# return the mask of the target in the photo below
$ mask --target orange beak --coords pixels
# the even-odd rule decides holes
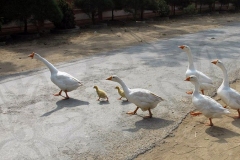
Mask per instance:
[[[112,80],[112,76],[106,79],[107,80]]]
[[[178,48],[184,49],[186,47],[182,45],[177,47],[180,47]]]
[[[33,59],[34,55],[34,52],[31,52],[33,53],[27,56],[30,57]]]
[[[211,61],[211,63],[216,64],[217,64],[218,60],[215,60]]]
[[[189,77],[184,80],[185,81],[190,81],[190,77]]]

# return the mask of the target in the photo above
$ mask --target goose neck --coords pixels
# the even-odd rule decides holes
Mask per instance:
[[[229,87],[229,83],[228,74],[226,69],[224,65],[220,64],[219,66],[223,72],[223,80],[222,85],[226,87]]]
[[[49,69],[51,73],[52,74],[58,72],[58,70],[49,62],[44,58],[37,54],[35,54],[35,58],[43,62]]]
[[[118,83],[122,86],[124,93],[129,93],[130,92],[129,89],[124,82],[120,79],[118,79]],[[121,89],[117,90],[120,91],[120,90]]]
[[[200,87],[199,82],[193,82],[193,83],[195,87],[195,88],[193,92],[193,96],[197,96],[201,93],[199,93]]]
[[[188,58],[188,63],[189,61],[188,68],[191,69],[196,69],[194,67],[192,54],[191,51],[191,50],[187,51],[186,51]]]

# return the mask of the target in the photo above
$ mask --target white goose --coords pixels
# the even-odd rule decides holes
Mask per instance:
[[[219,118],[223,115],[230,113],[229,111],[221,106],[221,104],[220,104],[213,99],[207,96],[203,95],[199,93],[199,88],[200,86],[197,77],[194,75],[193,75],[189,77],[184,81],[189,81],[193,83],[195,86],[195,88],[192,95],[192,100],[193,104],[202,114],[208,118],[209,118],[210,124],[206,124],[212,126],[213,126],[212,119],[213,118]]]
[[[69,99],[67,92],[69,92],[76,89],[80,86],[82,85],[80,81],[74,77],[68,74],[69,73],[62,72],[58,70],[49,62],[38,54],[33,52],[33,53],[28,56],[28,57],[35,58],[43,62],[49,69],[51,73],[51,81],[61,89],[59,93],[54,94],[54,96],[60,96],[62,92],[63,91],[64,91],[66,95],[65,99]]]
[[[240,94],[235,90],[231,88],[230,88],[229,84],[228,75],[227,71],[223,63],[219,60],[213,60],[212,63],[218,66],[223,72],[224,78],[223,76],[223,81],[221,85],[217,90],[217,93],[221,99],[226,105],[225,107],[228,106],[238,111],[238,116],[236,116],[236,118],[240,118]]]
[[[148,90],[139,88],[135,89],[131,89],[127,87],[125,83],[118,77],[115,75],[114,75],[110,77],[105,80],[109,80],[117,82],[121,85],[124,91],[125,95],[129,102],[134,103],[137,107],[133,112],[129,112],[126,114],[132,114],[132,115],[136,114],[137,110],[140,108],[144,111],[148,110],[150,115],[143,118],[151,118],[152,116],[151,109],[155,108],[158,104],[159,102],[163,101],[163,99],[155,94]]]
[[[177,46],[186,52],[188,57],[188,67],[186,73],[185,72],[186,78],[192,75],[194,75],[198,78],[200,85],[200,89],[202,93],[203,94],[204,94],[204,90],[207,90],[213,87],[213,82],[210,77],[207,76],[203,73],[195,69],[193,62],[192,53],[190,47],[186,45],[180,45],[182,46]],[[192,94],[192,92],[187,92],[188,94]]]

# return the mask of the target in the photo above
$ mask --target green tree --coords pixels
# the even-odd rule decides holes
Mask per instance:
[[[29,21],[33,22],[40,21],[48,20],[53,21],[57,21],[61,20],[62,14],[60,10],[56,4],[56,0],[10,0],[8,1],[4,0],[0,0],[0,15],[4,18],[4,22],[9,21],[19,21],[23,23],[24,25],[24,33],[27,34],[28,32],[28,23]]]
[[[140,18],[142,21],[144,17],[144,10],[156,10],[157,12],[158,8],[158,4],[156,0],[125,0],[125,5],[124,10],[132,14],[135,21],[137,18],[137,16],[140,11]]]
[[[35,21],[39,21],[43,23],[45,20],[49,20],[49,21],[57,23],[62,21],[63,16],[62,11],[60,9],[56,1],[57,0],[37,0],[34,9],[33,18]]]
[[[75,28],[76,23],[75,20],[73,9],[71,5],[67,2],[65,1],[67,0],[57,0],[58,5],[63,15],[62,19],[60,20],[62,21],[54,21],[54,26],[58,29],[68,29]]]
[[[201,14],[202,6],[203,5],[209,5],[209,10],[211,11],[215,10],[215,1],[217,0],[196,0],[199,5],[200,3],[200,12]]]
[[[120,0],[112,0],[111,11],[112,9],[112,20],[114,20],[114,10],[119,10],[123,9],[124,5],[124,1]]]
[[[220,12],[222,10],[222,6],[230,3],[230,0],[218,0],[221,5],[220,8]]]
[[[235,10],[239,10],[240,8],[240,0],[231,0],[230,2],[235,6]]]
[[[158,0],[158,11],[160,16],[169,16],[170,12],[169,6],[166,2],[165,0]]]
[[[104,10],[112,8],[113,4],[112,0],[74,0],[74,2],[75,6],[79,8],[91,18],[93,24],[95,24],[95,18],[97,15],[101,14]]]
[[[171,6],[172,8],[172,12],[174,16],[175,14],[175,12],[176,6],[180,6],[183,10],[183,8],[188,6],[191,2],[191,0],[166,0],[167,4]]]

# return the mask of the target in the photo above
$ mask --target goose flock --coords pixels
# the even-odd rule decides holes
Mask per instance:
[[[229,86],[228,74],[226,69],[223,63],[219,60],[214,60],[211,62],[220,68],[223,72],[223,80],[221,86],[217,89],[217,93],[224,103],[225,105],[224,107],[212,98],[208,96],[204,95],[204,91],[210,89],[214,87],[212,79],[200,71],[195,69],[193,62],[192,53],[190,47],[186,45],[179,46],[179,48],[186,52],[188,59],[188,67],[186,73],[185,72],[186,77],[185,81],[191,82],[194,86],[193,91],[188,91],[187,94],[192,94],[192,102],[195,107],[199,112],[191,112],[190,114],[194,116],[201,114],[208,118],[210,122],[208,125],[213,126],[212,118],[219,118],[225,115],[230,113],[228,109],[225,108],[228,106],[236,111],[237,109],[238,115],[234,118],[240,118],[240,94]],[[152,115],[151,109],[155,108],[158,104],[164,100],[163,98],[152,92],[146,89],[138,88],[130,88],[116,75],[112,75],[105,80],[107,80],[119,83],[121,85],[122,89],[118,86],[114,87],[117,89],[120,96],[119,100],[126,97],[126,100],[136,105],[136,110],[126,113],[132,115],[136,114],[139,108],[143,111],[148,111],[149,115],[143,118],[151,118],[153,114]],[[34,58],[43,62],[49,69],[51,73],[51,80],[54,84],[60,88],[60,91],[53,96],[61,96],[62,92],[65,92],[66,97],[65,95],[64,99],[69,99],[68,93],[74,90],[83,85],[78,79],[67,73],[60,71],[56,68],[49,62],[38,54],[33,52],[29,57]],[[95,88],[98,96],[98,101],[101,99],[106,99],[107,102],[109,99],[105,91],[101,90],[96,85],[92,88]]]

